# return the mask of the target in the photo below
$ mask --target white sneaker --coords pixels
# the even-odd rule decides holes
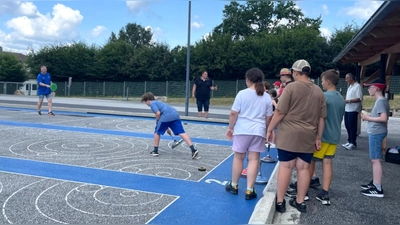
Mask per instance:
[[[353,144],[351,143],[345,147],[345,149],[349,150],[353,150],[357,147]]]
[[[345,148],[351,143],[348,142],[344,144],[341,145],[344,147]]]

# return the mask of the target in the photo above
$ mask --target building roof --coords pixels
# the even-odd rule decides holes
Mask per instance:
[[[339,62],[344,64],[349,63],[360,63],[360,65],[368,65],[380,60],[380,55],[383,54],[400,53],[400,1],[385,1],[370,18],[366,23],[333,60],[333,62]]]

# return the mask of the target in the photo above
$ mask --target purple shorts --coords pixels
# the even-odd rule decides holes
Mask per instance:
[[[234,135],[233,138],[233,143],[232,150],[235,152],[242,153],[246,153],[247,151],[252,152],[265,152],[266,147],[265,146],[265,138],[260,136],[250,135]]]

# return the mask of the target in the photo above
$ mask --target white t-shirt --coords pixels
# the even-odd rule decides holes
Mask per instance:
[[[238,117],[236,122],[234,126],[234,131],[233,135],[255,135],[260,136],[266,138],[266,116],[272,116],[273,113],[272,102],[271,98],[269,94],[264,92],[264,96],[257,96],[256,91],[249,88],[241,90],[237,95],[232,106],[231,110],[238,112]]]
[[[349,100],[359,98],[362,102],[363,98],[363,93],[361,85],[357,82],[353,83],[355,84],[349,86],[346,95],[346,100]],[[361,104],[362,106],[361,102],[357,102],[355,103],[346,103],[345,110],[347,112],[360,112],[362,107]]]

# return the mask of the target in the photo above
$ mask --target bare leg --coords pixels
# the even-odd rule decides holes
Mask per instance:
[[[257,177],[258,171],[259,161],[260,153],[258,152],[248,152],[248,158],[247,177],[247,187],[250,188],[254,188],[255,181]],[[243,164],[243,159],[242,161],[242,166]],[[240,168],[240,170],[241,172],[242,168]],[[240,175],[240,173],[239,172],[239,177]]]
[[[295,159],[290,161],[284,162],[286,161],[280,161],[279,164],[278,172],[277,185],[277,202],[283,202],[284,197],[290,182],[292,171],[295,165]]]
[[[245,153],[241,153],[235,152],[234,155],[234,157],[232,165],[232,182],[237,184],[239,180],[241,173],[241,172],[243,168],[243,161],[246,155]]]
[[[373,183],[378,184],[376,185],[381,185],[382,181],[382,179],[383,173],[380,159],[372,159],[371,162],[372,162],[373,176]]]
[[[309,168],[310,173],[310,177],[314,177],[312,176],[316,175],[316,171],[315,167],[316,161],[312,160],[311,161]]]
[[[198,117],[202,117],[202,112],[198,112]]]
[[[296,161],[297,177],[297,200],[296,198],[297,203],[301,203],[303,202],[309,187],[311,178],[310,173],[310,164],[306,162],[299,158],[296,158],[295,161]]]
[[[204,114],[205,114],[205,118],[208,118],[208,111],[205,111]]]
[[[178,135],[186,142],[188,146],[191,146],[192,144],[192,142],[189,136],[190,135],[185,134],[187,133],[183,133]]]
[[[333,174],[332,159],[330,159],[324,158],[322,164],[323,175],[322,176],[323,181],[322,186],[323,190],[328,191],[330,191],[329,190],[331,183]]]
[[[48,98],[47,100],[48,104],[48,111],[51,112],[52,112],[52,98]]]
[[[42,110],[41,109],[42,103],[43,103],[43,99],[39,99],[37,106],[38,111]]]
[[[160,135],[156,133],[154,133],[154,147],[158,147],[159,145],[160,139]]]

